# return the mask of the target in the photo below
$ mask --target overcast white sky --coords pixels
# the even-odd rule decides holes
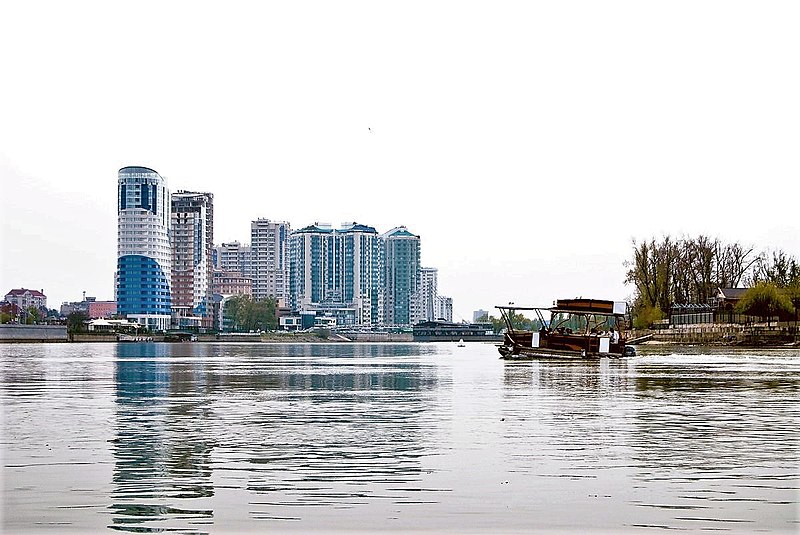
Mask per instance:
[[[402,224],[421,236],[423,265],[439,268],[439,293],[453,297],[455,319],[471,319],[472,311],[509,302],[543,305],[564,297],[628,298],[633,289],[622,284],[633,238],[706,234],[723,240],[800,255],[800,1],[676,1],[376,2],[43,2],[15,0],[4,3],[0,24],[0,175],[2,179],[2,264],[0,290],[22,287],[44,289],[52,308],[87,294],[111,300],[116,259],[116,170],[129,164],[151,167],[167,178],[170,187],[215,193],[215,241],[249,241],[250,220],[260,217],[289,221],[295,229],[312,223],[356,221],[384,231]]]

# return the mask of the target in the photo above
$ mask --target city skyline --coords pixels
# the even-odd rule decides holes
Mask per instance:
[[[273,298],[291,313],[329,316],[338,325],[377,326],[410,326],[420,321],[436,319],[433,304],[447,298],[436,294],[436,269],[431,271],[429,284],[423,284],[423,268],[420,264],[420,238],[405,227],[397,227],[379,235],[375,228],[355,223],[337,228],[316,224],[293,230],[289,222],[259,218],[251,222],[251,243],[243,247],[237,242],[215,245],[214,240],[214,196],[213,192],[170,191],[167,181],[154,169],[140,166],[126,166],[118,170],[118,191],[116,199],[118,214],[118,261],[115,276],[115,298],[119,315],[152,329],[183,328],[217,328],[222,325],[226,300],[234,295],[246,294],[257,300]],[[215,282],[234,290],[230,294],[214,292]],[[441,316],[452,321],[452,313]]]
[[[800,7],[788,1],[759,6],[727,2],[664,5],[623,2],[553,4],[405,4],[402,9],[358,3],[264,6],[242,3],[238,9],[211,9],[193,4],[143,5],[122,12],[101,3],[81,2],[67,6],[53,3],[43,13],[33,4],[8,5],[1,43],[8,51],[0,102],[0,176],[2,180],[2,287],[43,289],[51,308],[86,294],[112,300],[116,259],[115,172],[125,164],[158,169],[171,189],[214,192],[215,242],[247,241],[251,221],[260,218],[296,223],[356,221],[383,229],[406,225],[426,242],[420,264],[439,268],[439,292],[454,298],[454,319],[470,319],[473,311],[512,301],[534,305],[579,295],[619,300],[634,292],[623,284],[632,239],[703,234],[763,250],[780,249],[800,257],[800,242],[796,203],[800,165],[793,155],[800,141],[800,75],[793,66],[800,39],[794,28]],[[142,27],[158,39],[134,39]]]

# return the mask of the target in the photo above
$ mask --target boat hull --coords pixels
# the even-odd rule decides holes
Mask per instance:
[[[635,349],[622,342],[609,344],[608,351],[601,352],[597,337],[569,335],[565,336],[551,336],[544,340],[541,346],[533,347],[531,341],[531,333],[516,333],[516,337],[512,337],[507,334],[502,345],[498,346],[498,350],[502,358],[509,359],[543,358],[558,359],[597,359],[605,357],[612,358],[619,358],[635,355]]]
[[[498,351],[503,359],[511,360],[534,359],[555,359],[578,360],[596,360],[604,357],[609,358],[621,358],[626,355],[619,353],[602,353],[567,350],[561,350],[545,348],[536,348],[515,346],[499,345]]]

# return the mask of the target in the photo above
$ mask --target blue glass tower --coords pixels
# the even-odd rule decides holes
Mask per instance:
[[[380,285],[380,255],[379,236],[374,228],[356,223],[351,223],[335,230],[326,225],[315,224],[293,232],[289,238],[289,304],[293,309],[303,311],[316,311],[325,310],[332,314],[334,308],[343,311],[340,324],[376,325],[382,322],[382,297]]]
[[[133,166],[120,169],[118,173],[118,258],[115,290],[118,313],[152,329],[165,330],[170,326],[171,302],[170,286],[172,262],[172,251],[169,238],[170,214],[170,197],[165,180],[153,169]]]
[[[385,273],[385,322],[389,325],[411,325],[415,323],[419,315],[415,298],[420,287],[420,237],[408,231],[407,227],[401,226],[393,229],[382,235],[384,252],[383,257]]]

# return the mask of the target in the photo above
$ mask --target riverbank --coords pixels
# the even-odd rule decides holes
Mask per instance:
[[[334,334],[324,335],[313,333],[264,333],[260,334],[240,333],[202,334],[187,336],[183,339],[170,334],[161,334],[133,336],[110,334],[78,333],[69,335],[69,342],[88,342],[92,343],[101,342],[163,342],[196,343],[225,342],[248,343],[348,343],[413,342],[413,336],[408,333],[376,333]]]
[[[46,343],[68,342],[67,326],[55,325],[31,325],[9,324],[0,324],[0,343]]]
[[[75,342],[84,343],[151,342],[207,343],[214,342],[273,343],[378,343],[382,342],[401,343],[414,341],[412,333],[299,333],[295,332],[255,333],[184,334],[179,337],[174,334],[139,335],[135,336],[112,333],[82,333],[68,334],[65,326],[35,325],[0,325],[0,343],[32,343]],[[691,325],[658,330],[636,330],[629,333],[628,340],[641,340],[635,345],[712,346],[750,347],[757,348],[785,348],[800,347],[800,338],[789,324],[769,327],[757,325],[744,328],[740,325]]]
[[[668,329],[636,330],[630,332],[628,339],[633,340],[641,340],[638,345],[654,345],[658,344],[679,346],[692,345],[746,347],[800,347],[800,337],[795,326],[783,323],[776,325],[759,324],[744,326],[736,324],[705,324],[672,326]]]

